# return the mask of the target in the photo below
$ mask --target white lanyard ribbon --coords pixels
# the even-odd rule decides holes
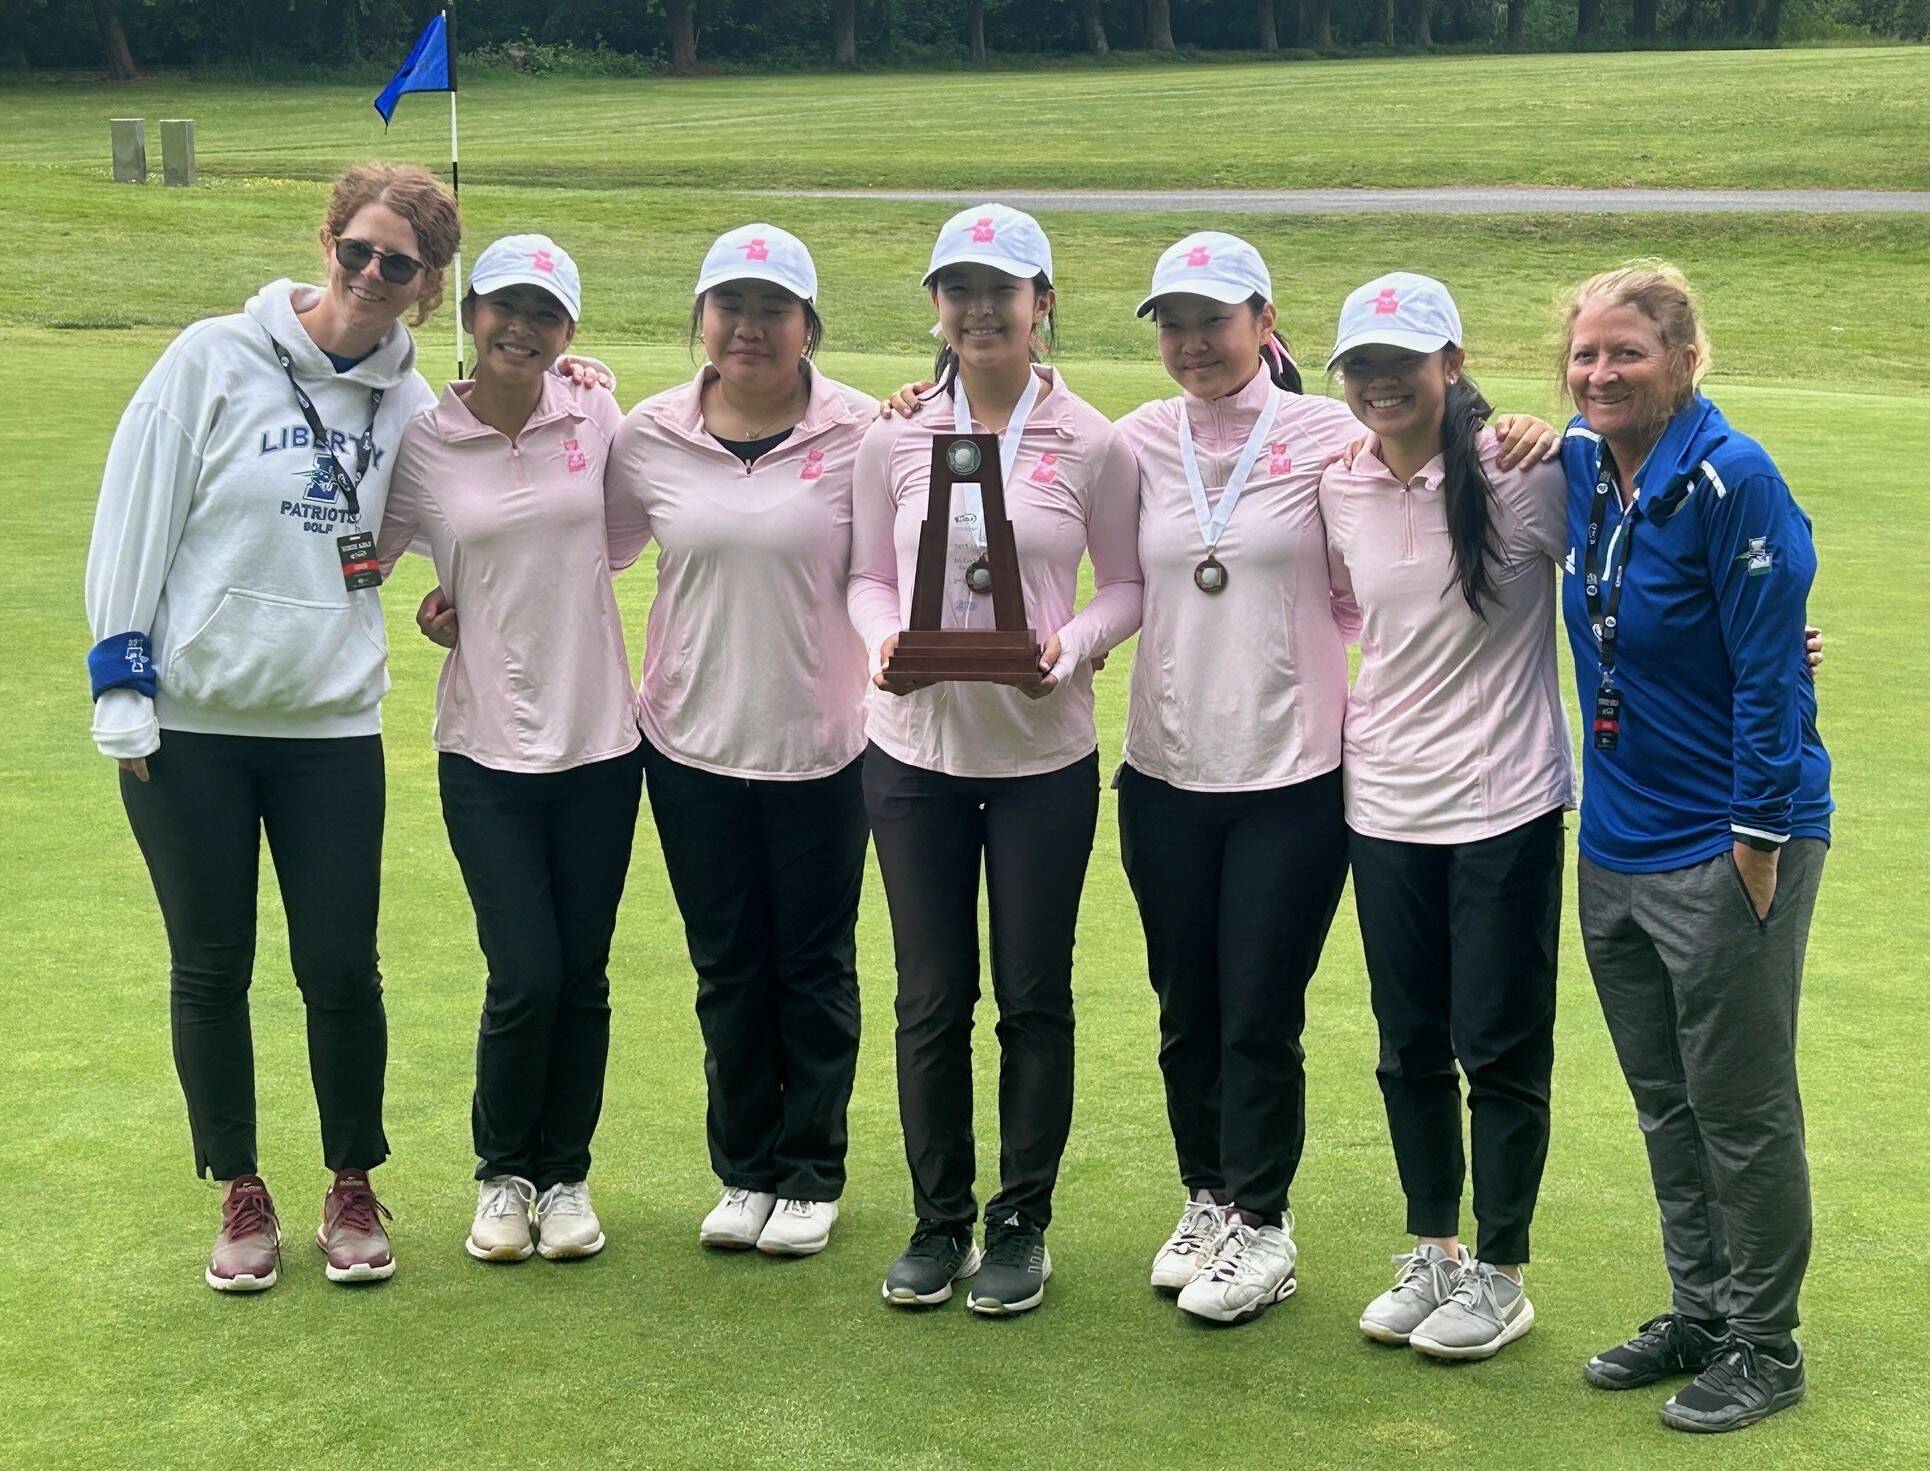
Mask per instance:
[[[1022,434],[1040,395],[1041,379],[1028,368],[1028,383],[1013,409],[1005,429],[998,437],[1002,487],[1009,493],[1012,473],[1019,453]],[[988,545],[981,489],[977,482],[964,484],[962,491],[965,509],[972,517],[972,532],[976,545],[982,549]],[[955,379],[953,385],[954,422],[956,433],[967,434],[972,432],[972,412],[962,381]]]
[[[1180,404],[1178,438],[1180,456],[1197,522],[1209,553],[1214,551],[1225,530],[1253,472],[1262,445],[1268,437],[1284,394],[1277,384],[1269,389],[1265,403],[1215,507],[1209,510],[1184,400]]]

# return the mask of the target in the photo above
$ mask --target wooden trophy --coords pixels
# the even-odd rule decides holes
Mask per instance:
[[[1040,647],[1026,616],[1013,531],[1005,510],[998,438],[994,435],[949,433],[934,436],[927,514],[920,534],[909,626],[900,633],[895,649],[883,672],[887,679],[921,686],[942,681],[973,681],[1037,687],[1045,678],[1039,667]],[[966,574],[976,597],[990,592],[996,626],[992,629],[941,628],[943,608],[949,591],[946,585],[953,485],[960,482],[979,484],[986,539],[982,557]]]

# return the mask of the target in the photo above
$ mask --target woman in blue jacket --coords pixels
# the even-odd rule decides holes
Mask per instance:
[[[1806,1390],[1802,1355],[1792,1336],[1811,1241],[1810,1197],[1795,1057],[1797,1010],[1806,943],[1830,832],[1829,760],[1816,730],[1816,695],[1801,654],[1806,599],[1817,567],[1810,522],[1767,454],[1696,390],[1710,357],[1693,294],[1675,268],[1640,262],[1584,282],[1565,308],[1564,384],[1579,411],[1564,440],[1570,558],[1563,594],[1585,730],[1579,876],[1581,925],[1589,964],[1646,1141],[1673,1290],[1673,1307],[1585,1366],[1587,1381],[1606,1389],[1631,1389],[1682,1373],[1696,1376],[1662,1406],[1664,1423],[1688,1431],[1735,1430],[1795,1403]]]

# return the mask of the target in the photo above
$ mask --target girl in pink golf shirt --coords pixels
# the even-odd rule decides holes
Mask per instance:
[[[478,258],[461,316],[477,347],[476,372],[410,421],[399,450],[376,552],[385,571],[420,537],[428,541],[446,599],[462,622],[439,679],[435,736],[444,821],[473,904],[488,970],[472,1116],[480,1192],[466,1250],[487,1261],[591,1256],[606,1242],[586,1186],[609,1046],[608,955],[629,861],[641,779],[633,696],[607,547],[605,467],[621,416],[607,388],[581,387],[548,371],[572,339],[580,308],[580,282],[573,259],[545,235],[521,235],[496,241]]]
[[[1053,307],[1051,248],[1035,219],[1015,209],[991,204],[959,213],[941,230],[926,276],[944,338],[934,398],[919,418],[881,420],[867,431],[856,471],[850,613],[876,669],[888,661],[908,617],[919,528],[925,518],[933,434],[961,429],[997,434],[1029,621],[1044,638],[1045,687],[1032,692],[986,683],[939,683],[901,694],[880,675],[867,707],[864,787],[893,923],[898,979],[897,1082],[918,1227],[883,1284],[887,1302],[925,1306],[949,1299],[955,1279],[976,1275],[968,1305],[989,1316],[1025,1311],[1041,1302],[1050,1266],[1043,1239],[1071,1115],[1073,1050],[1071,967],[1075,923],[1099,807],[1091,661],[1131,634],[1140,621],[1136,472],[1125,440],[1054,373],[1033,363]],[[974,1243],[971,1029],[980,976],[977,909],[980,862],[987,876],[1000,1047],[1001,1188],[986,1207],[986,1251]],[[973,536],[967,531],[947,564],[946,625],[987,624],[989,599],[969,579]],[[1080,560],[1090,550],[1098,590],[1085,610],[1073,614]]]
[[[1356,458],[1328,466],[1319,486],[1335,591],[1359,606],[1361,667],[1347,707],[1343,775],[1356,899],[1381,1047],[1378,1075],[1415,1245],[1390,1289],[1367,1307],[1360,1323],[1365,1335],[1449,1359],[1485,1359],[1531,1328],[1535,1315],[1519,1280],[1548,1143],[1564,811],[1574,805],[1571,749],[1558,693],[1555,648],[1555,565],[1564,547],[1564,474],[1554,462],[1504,470],[1484,399],[1465,374],[1460,317],[1445,287],[1430,278],[1397,272],[1369,282],[1346,299],[1333,356],[1350,406],[1372,436]],[[1468,1080],[1477,1243],[1471,1258],[1457,1240],[1464,1167],[1458,1066]]]
[[[868,838],[860,782],[867,662],[843,602],[851,561],[853,464],[877,403],[817,370],[810,361],[821,337],[815,266],[802,241],[762,222],[726,232],[710,246],[697,282],[690,330],[708,359],[693,380],[637,404],[618,433],[608,478],[611,502],[658,544],[657,591],[649,616],[639,701],[648,794],[697,977],[696,1008],[706,1047],[709,1151],[723,1194],[699,1227],[703,1245],[807,1256],[827,1245],[845,1183],[846,1119],[861,1031],[854,935]]]

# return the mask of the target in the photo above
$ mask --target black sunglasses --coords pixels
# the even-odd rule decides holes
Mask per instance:
[[[361,274],[372,259],[379,259],[378,272],[384,280],[397,285],[407,284],[426,268],[425,263],[405,254],[379,251],[361,240],[344,237],[336,241],[334,253],[338,264],[350,274]]]

